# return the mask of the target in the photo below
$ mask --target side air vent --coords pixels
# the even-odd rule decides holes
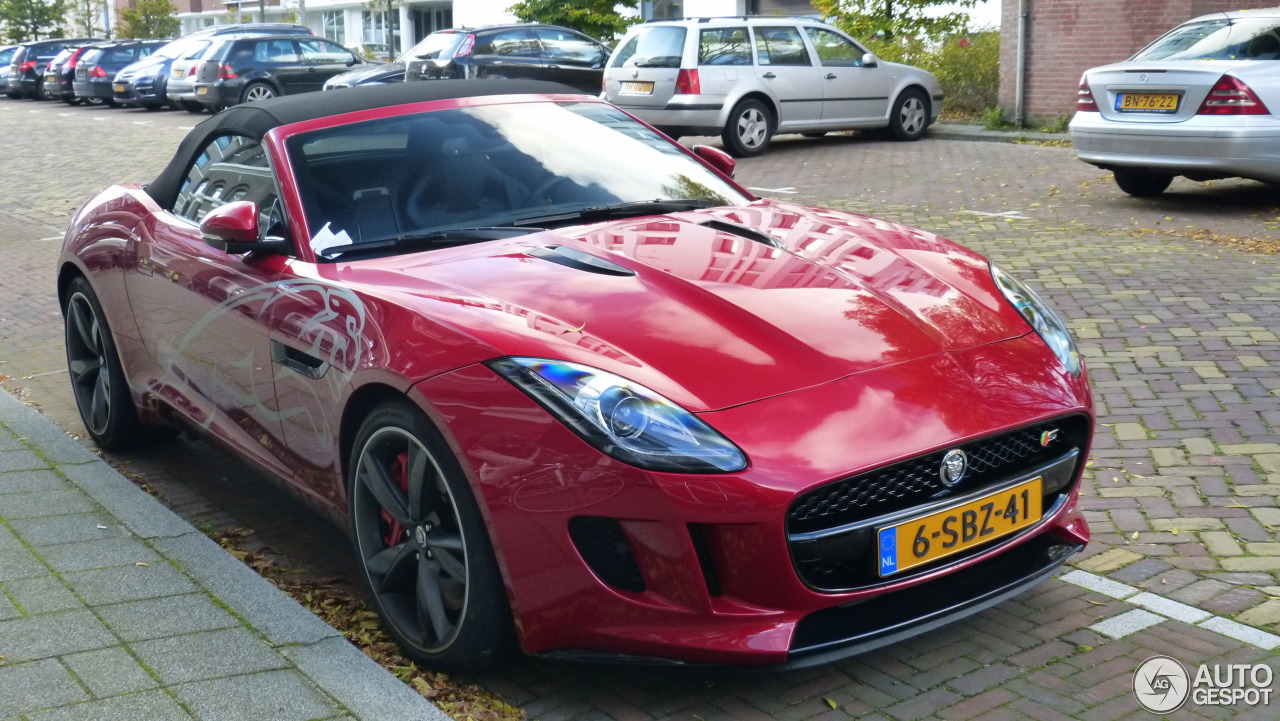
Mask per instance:
[[[722,595],[722,589],[705,529],[703,525],[690,523],[688,527],[689,532],[709,595],[713,597]]]
[[[578,270],[604,275],[621,276],[632,276],[637,275],[634,271],[588,253],[564,246],[545,246],[526,250],[526,255],[545,260]]]
[[[588,516],[580,516],[569,520],[569,531],[571,539],[577,550],[593,573],[603,582],[618,589],[633,592],[643,592],[646,586],[630,545],[618,521],[612,518]]]

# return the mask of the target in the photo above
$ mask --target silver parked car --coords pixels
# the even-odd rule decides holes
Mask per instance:
[[[1280,89],[1280,8],[1209,14],[1184,23],[1165,34],[1125,62],[1091,69],[1081,79],[1076,113],[1069,126],[1078,159],[1113,172],[1119,188],[1134,196],[1155,196],[1163,192],[1178,174],[1197,181],[1239,176],[1274,183],[1280,182]]]
[[[881,60],[855,41],[823,22],[807,18],[771,17],[726,17],[654,22],[633,26],[618,44],[605,69],[603,97],[670,135],[720,135],[728,150],[738,157],[763,154],[775,133],[820,135],[833,130],[886,128],[896,139],[918,140],[938,115],[943,97],[936,77],[923,69]]]

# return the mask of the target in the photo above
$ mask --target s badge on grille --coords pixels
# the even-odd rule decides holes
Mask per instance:
[[[950,487],[954,486],[962,480],[967,470],[967,456],[961,449],[952,449],[944,455],[940,469],[940,477],[945,486]]]
[[[1040,439],[1040,443],[1042,447],[1046,447],[1055,441],[1059,435],[1059,429],[1052,429],[1042,432]]]

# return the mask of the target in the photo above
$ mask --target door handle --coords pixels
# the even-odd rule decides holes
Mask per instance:
[[[837,75],[833,73],[829,73],[824,76],[827,80],[837,79]]]
[[[553,64],[547,66],[548,69],[557,70],[561,69],[561,66]]]
[[[775,79],[776,77],[775,73],[770,72],[766,72],[762,77],[766,79]]]

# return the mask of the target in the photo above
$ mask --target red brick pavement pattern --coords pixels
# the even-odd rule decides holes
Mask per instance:
[[[1275,506],[1271,488],[1279,383],[1269,364],[1280,360],[1273,332],[1280,292],[1272,260],[1172,238],[1138,236],[1118,231],[1134,227],[1201,227],[1217,216],[1233,234],[1265,235],[1277,223],[1275,199],[1255,184],[1179,185],[1168,199],[1138,205],[1060,148],[931,141],[901,145],[858,136],[781,143],[773,153],[739,164],[744,185],[798,190],[770,195],[830,203],[930,228],[981,250],[1045,290],[1081,335],[1097,388],[1101,425],[1086,502],[1099,534],[1084,567],[1224,615],[1257,614],[1278,591],[1269,559],[1276,532],[1256,512]],[[1173,620],[1118,641],[1083,628],[1132,607],[1059,581],[1049,581],[1027,594],[951,627],[840,664],[781,674],[599,668],[525,659],[481,681],[540,719],[981,719],[1146,718],[1129,691],[1133,668],[1154,653],[1167,653],[1189,664],[1214,661],[1278,663],[1275,655]],[[180,114],[86,111],[60,116],[33,105],[0,100],[0,133],[13,134],[18,110],[39,109],[43,120],[24,131],[32,149],[61,149],[0,165],[0,184],[26,190],[0,205],[0,371],[4,387],[25,397],[74,435],[81,431],[66,385],[52,276],[58,235],[74,205],[95,189],[121,177],[145,180],[161,166],[191,119]],[[222,451],[202,441],[185,438],[144,454],[110,459],[189,519],[209,527],[248,526],[266,543],[315,575],[347,574],[349,552],[338,534]],[[1276,718],[1271,709],[1184,709],[1177,718]],[[1020,221],[968,212],[1018,211]]]

